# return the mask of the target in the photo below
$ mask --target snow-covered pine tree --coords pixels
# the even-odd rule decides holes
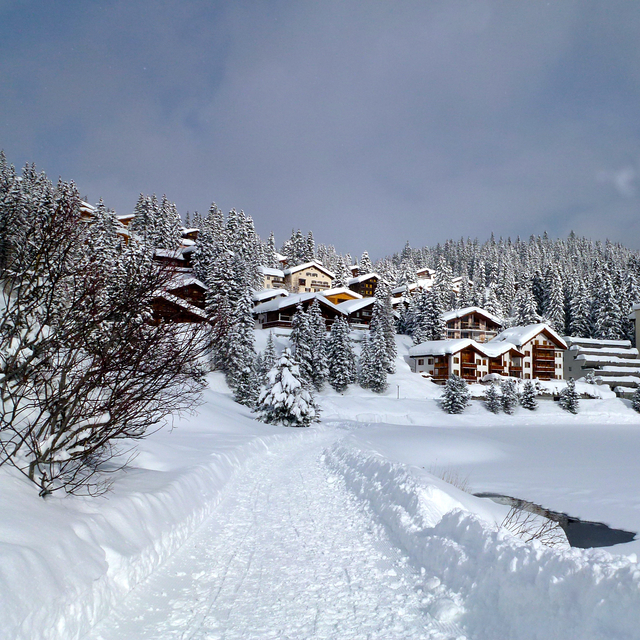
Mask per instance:
[[[277,258],[277,254],[275,240],[273,232],[271,232],[268,239],[266,247],[265,254],[266,261],[264,266],[271,268],[281,269],[280,263]]]
[[[487,311],[500,318],[504,317],[504,312],[497,297],[496,290],[496,285],[493,283],[486,287],[482,307]]]
[[[557,331],[563,331],[565,323],[564,298],[562,283],[558,269],[553,265],[549,265],[546,270],[543,282],[543,315],[549,325]]]
[[[502,403],[495,383],[491,383],[487,388],[485,392],[485,405],[488,411],[497,414],[502,410]]]
[[[344,258],[340,257],[337,260],[337,268],[335,272],[335,277],[333,281],[333,287],[339,288],[340,287],[348,287],[348,282],[352,276],[351,271],[349,270]]]
[[[446,324],[443,319],[442,315],[443,311],[440,302],[440,297],[437,292],[429,291],[424,291],[419,294],[419,297],[415,305],[414,316],[415,316],[413,329],[414,335],[414,343],[418,344],[427,340],[440,340],[445,338],[446,334]],[[420,342],[415,342],[415,336],[417,332]]]
[[[356,361],[351,340],[349,334],[349,324],[345,317],[340,316],[333,322],[327,343],[328,379],[331,386],[338,392],[343,392],[349,385],[356,382]]]
[[[300,375],[302,380],[309,385],[313,384],[315,363],[313,350],[314,338],[309,325],[309,317],[301,303],[298,303],[295,314],[292,319],[292,329],[290,337],[292,355],[299,367]]]
[[[232,319],[228,337],[228,347],[226,367],[226,378],[229,385],[234,391],[234,397],[237,402],[251,407],[256,398],[259,381],[255,371],[254,324],[251,300],[249,291],[245,290],[237,302],[232,314]]]
[[[530,280],[521,280],[514,302],[515,310],[515,319],[518,326],[524,326],[538,323],[542,320],[537,311],[537,306],[536,301],[532,292]]]
[[[519,402],[519,396],[516,381],[512,378],[506,378],[501,383],[501,401],[504,412],[510,415],[514,414],[515,409]]]
[[[277,358],[273,336],[273,332],[271,330],[269,334],[264,352],[262,353],[261,366],[259,372],[261,383],[266,384],[268,372],[276,365]]]
[[[311,382],[317,390],[321,389],[328,375],[328,368],[326,350],[326,323],[321,311],[317,297],[309,307],[308,314],[308,318],[309,328],[312,340],[311,347],[313,359],[312,378]]]
[[[276,365],[268,374],[269,382],[260,395],[255,410],[259,420],[269,424],[297,427],[308,427],[311,423],[319,421],[319,409],[311,392],[301,378],[299,368],[291,355],[291,351],[287,347]]]
[[[174,250],[178,249],[181,245],[182,233],[182,221],[174,203],[169,202],[167,196],[163,194],[159,207],[157,208],[153,230],[152,243],[155,248]]]
[[[520,399],[520,403],[522,407],[528,410],[532,411],[537,409],[538,404],[536,398],[537,393],[534,385],[531,380],[526,380],[524,383],[522,393]]]
[[[621,317],[622,313],[618,301],[618,297],[614,288],[611,276],[608,269],[604,269],[601,274],[595,274],[594,278],[599,284],[596,289],[593,304],[592,318],[593,324],[592,334],[594,338],[614,340],[622,338],[623,332]]]
[[[376,288],[375,297],[375,301],[373,307],[369,330],[371,335],[380,333],[384,342],[385,347],[384,351],[385,355],[383,366],[388,373],[395,373],[395,362],[397,351],[395,340],[395,323],[391,303],[391,292],[387,283],[381,280]]]
[[[567,385],[561,392],[559,400],[559,404],[562,409],[571,413],[576,414],[578,410],[579,398],[575,388],[575,382],[573,378],[569,378],[567,381]]]
[[[636,412],[640,412],[640,387],[637,387],[632,397],[631,402],[632,407]]]
[[[382,331],[376,331],[371,333],[370,342],[371,357],[370,364],[370,369],[367,376],[368,380],[368,388],[377,393],[382,393],[388,388],[387,377],[387,368],[388,358],[386,342]]]
[[[373,265],[367,251],[364,251],[361,257],[359,265],[359,271],[360,275],[371,273],[374,271]]]
[[[442,311],[448,311],[454,308],[455,304],[455,295],[453,289],[452,282],[453,276],[451,268],[444,257],[441,257],[437,266],[434,278],[434,282],[431,291],[439,297],[439,305]]]
[[[362,343],[360,355],[358,362],[358,373],[357,377],[358,383],[362,388],[366,389],[370,388],[372,369],[372,348],[369,336],[365,335]]]
[[[445,382],[441,403],[441,407],[446,413],[453,414],[461,414],[470,402],[470,393],[466,382],[459,376],[454,374]]]
[[[569,331],[569,335],[576,337],[588,337],[591,335],[590,324],[590,311],[591,303],[587,287],[584,281],[580,280],[575,286],[569,305],[570,310]]]

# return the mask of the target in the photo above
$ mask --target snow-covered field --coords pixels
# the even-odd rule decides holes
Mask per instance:
[[[7,469],[0,469],[0,637],[25,639],[252,638],[338,638],[599,639],[640,638],[640,592],[639,541],[596,550],[551,548],[518,540],[499,527],[507,508],[456,489],[436,476],[445,472],[467,479],[472,492],[496,492],[530,500],[550,509],[640,532],[640,416],[624,402],[603,391],[601,399],[582,401],[577,417],[564,412],[553,401],[542,401],[535,414],[519,408],[513,416],[490,414],[478,400],[461,416],[445,415],[436,404],[440,388],[410,372],[402,357],[408,345],[399,337],[398,373],[390,377],[389,390],[382,397],[355,387],[340,395],[329,389],[320,395],[324,422],[309,429],[284,429],[255,422],[248,411],[232,402],[221,377],[214,373],[198,415],[185,417],[140,443],[140,453],[127,473],[115,475],[113,490],[106,498],[53,497],[43,501],[31,487]],[[258,331],[258,347],[262,349],[267,336]]]

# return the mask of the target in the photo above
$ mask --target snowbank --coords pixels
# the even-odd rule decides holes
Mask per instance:
[[[277,451],[279,443],[312,435],[304,430],[283,430],[255,422],[249,412],[235,403],[227,396],[209,389],[199,415],[176,422],[174,430],[164,429],[139,443],[140,452],[126,473],[116,475],[112,491],[103,498],[91,498],[55,496],[42,500],[28,482],[3,468],[0,473],[0,638],[67,640],[80,637],[131,589],[174,553],[207,517],[223,495],[225,485],[250,457],[270,450]],[[225,392],[226,386],[219,376],[212,375],[211,386]]]
[[[464,497],[456,488],[446,488],[434,478],[417,477],[404,466],[389,462],[376,453],[361,448],[353,438],[337,442],[326,457],[331,469],[343,476],[348,487],[360,498],[367,501],[423,573],[425,589],[436,595],[426,601],[430,615],[440,621],[460,626],[474,639],[546,640],[554,638],[601,640],[636,638],[640,627],[640,568],[629,558],[593,550],[556,550],[534,543],[525,544],[496,526],[496,512],[471,496]]]

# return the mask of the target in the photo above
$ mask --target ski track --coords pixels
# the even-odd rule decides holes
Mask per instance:
[[[278,453],[255,457],[236,480],[216,512],[168,562],[129,594],[119,608],[95,627],[85,640],[194,640],[277,639],[404,639],[461,640],[466,637],[457,626],[433,619],[426,610],[435,602],[452,595],[415,570],[365,504],[346,489],[342,480],[325,467],[323,451],[337,436],[328,432],[318,439],[285,445]]]

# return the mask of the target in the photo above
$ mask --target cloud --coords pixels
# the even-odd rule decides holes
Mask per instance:
[[[637,125],[640,6],[613,0],[605,12],[596,2],[516,3],[494,0],[381,3],[333,2],[135,2],[114,1],[103,3],[31,3],[28,14],[21,3],[9,3],[0,34],[0,144],[15,163],[34,160],[51,175],[74,179],[93,201],[101,197],[120,212],[130,211],[140,191],[166,193],[182,210],[206,210],[213,199],[223,208],[239,207],[253,216],[262,235],[273,229],[281,242],[293,228],[313,229],[316,239],[357,255],[367,248],[374,257],[399,250],[408,238],[414,247],[443,241],[450,237],[551,233],[595,228],[599,237],[635,242],[622,225],[636,214],[635,171],[630,175],[628,157],[637,157],[639,140]],[[602,172],[602,167],[624,167],[621,171]]]

